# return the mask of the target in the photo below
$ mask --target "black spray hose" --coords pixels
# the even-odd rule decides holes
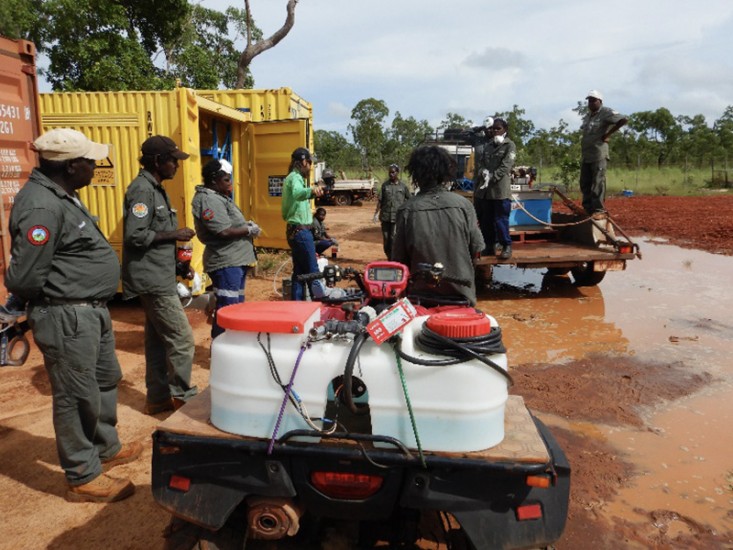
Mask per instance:
[[[355,337],[345,366],[343,378],[343,390],[344,402],[351,412],[357,415],[364,415],[368,413],[368,407],[357,407],[353,399],[352,385],[354,365],[363,345],[370,336],[366,331],[358,333]]]
[[[493,346],[467,344],[461,341],[466,340],[476,340],[478,338],[460,339],[451,339],[436,333],[423,325],[423,334],[418,336],[418,343],[423,335],[431,342],[438,342],[443,345],[440,349],[433,347],[425,350],[434,353],[451,356],[451,359],[437,360],[429,360],[413,357],[404,353],[401,348],[401,339],[396,349],[400,357],[414,364],[426,366],[446,366],[466,362],[472,359],[476,359],[487,365],[507,379],[510,386],[514,384],[511,375],[498,364],[485,357],[482,353],[492,354],[497,353],[504,353],[505,349],[500,338],[501,334],[499,328],[492,328],[491,333],[478,339],[485,338],[489,339],[493,342]],[[498,346],[496,340],[497,336],[492,334],[495,329],[498,334]]]

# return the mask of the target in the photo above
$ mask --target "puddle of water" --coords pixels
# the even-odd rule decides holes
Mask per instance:
[[[608,441],[640,469],[637,479],[605,508],[608,515],[638,521],[642,519],[633,509],[669,510],[721,531],[733,530],[733,519],[727,515],[732,506],[733,440],[729,435],[733,412],[733,320],[733,295],[730,288],[733,258],[646,241],[642,244],[643,260],[630,261],[625,272],[610,272],[598,287],[574,288],[567,278],[548,279],[541,270],[495,269],[493,291],[483,293],[478,307],[496,317],[502,327],[511,365],[578,360],[592,353],[631,354],[643,361],[681,364],[688,368],[711,373],[716,381],[695,395],[671,403],[648,415],[649,431],[600,427]]]

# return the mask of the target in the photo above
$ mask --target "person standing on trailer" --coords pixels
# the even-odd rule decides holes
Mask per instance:
[[[177,172],[179,161],[187,159],[190,155],[180,150],[170,137],[157,135],[146,139],[142,145],[140,162],[143,168],[129,186],[125,195],[122,277],[124,298],[129,299],[138,296],[145,313],[146,402],[143,413],[152,415],[178,408],[188,399],[197,393],[197,388],[190,385],[194,350],[193,332],[178,296],[176,285],[176,241],[189,242],[195,235],[194,230],[186,227],[178,228],[177,212],[172,206],[162,183],[173,178]]]
[[[232,179],[233,171],[232,165],[225,159],[213,159],[202,168],[202,185],[197,186],[192,202],[192,211],[197,237],[205,246],[203,257],[204,269],[212,281],[216,303],[211,333],[212,339],[225,331],[217,323],[217,313],[220,308],[229,305],[243,302],[246,279],[249,268],[256,265],[256,256],[253,240],[262,232],[255,222],[246,220],[243,213],[235,203],[232,196],[233,183]]]

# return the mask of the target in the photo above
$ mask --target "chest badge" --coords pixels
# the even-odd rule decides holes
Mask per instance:
[[[131,211],[134,216],[138,218],[143,218],[147,216],[148,212],[148,206],[144,203],[137,203],[132,206]]]
[[[48,229],[44,226],[40,225],[37,225],[32,227],[28,230],[27,235],[28,240],[31,244],[35,246],[39,246],[43,245],[47,243],[50,237]]]

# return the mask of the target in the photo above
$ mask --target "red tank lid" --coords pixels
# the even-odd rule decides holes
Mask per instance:
[[[449,338],[468,338],[490,334],[491,328],[491,321],[484,313],[471,308],[458,308],[437,313],[432,315],[427,319],[426,324],[428,328],[436,333]]]

